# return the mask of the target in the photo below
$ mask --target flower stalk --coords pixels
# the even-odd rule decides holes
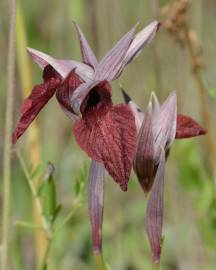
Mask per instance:
[[[4,142],[3,165],[3,207],[2,230],[2,239],[3,253],[1,263],[1,270],[8,270],[9,248],[9,237],[10,223],[9,219],[10,213],[10,201],[11,183],[10,185],[11,177],[11,136],[13,121],[13,103],[14,99],[13,99],[15,68],[15,36],[16,14],[16,0],[10,0],[10,7],[9,38],[8,48],[7,79],[6,104],[5,127]]]
[[[29,92],[32,88],[33,83],[32,80],[32,75],[30,66],[28,56],[26,52],[27,41],[25,25],[25,18],[23,13],[23,9],[20,1],[18,1],[17,9],[16,26],[16,40],[17,44],[16,48],[17,52],[17,61],[20,79],[21,83],[22,93],[23,98],[29,95]],[[36,122],[34,122],[31,129],[27,135],[27,142],[30,146],[29,148],[28,146],[30,158],[33,169],[40,163],[40,145],[38,135],[38,127]],[[42,260],[45,252],[46,240],[45,236],[43,231],[37,230],[35,232],[36,247],[37,259],[38,265]],[[33,210],[35,222],[37,226],[41,226],[40,222],[40,218],[38,217],[36,207],[32,201]]]
[[[159,263],[154,263],[153,261],[151,268],[151,270],[160,270],[160,263],[158,262]]]
[[[39,270],[43,270],[47,269],[52,244],[55,238],[58,234],[60,230],[64,228],[68,222],[72,219],[77,210],[82,204],[82,193],[84,189],[82,188],[74,202],[71,210],[62,221],[58,226],[55,226],[55,221],[61,209],[60,205],[57,205],[56,200],[56,195],[54,179],[53,180],[54,166],[49,162],[47,168],[47,173],[42,182],[40,180],[40,184],[38,188],[34,185],[35,178],[31,175],[21,154],[17,150],[16,153],[21,167],[23,171],[25,176],[33,198],[33,200],[41,226],[39,226],[36,224],[30,224],[26,222],[20,221],[16,222],[16,225],[22,226],[34,229],[44,233],[46,241],[44,248],[44,252],[42,255],[40,263],[37,268]]]
[[[98,270],[106,270],[106,268],[104,262],[103,257],[101,253],[95,253],[94,256],[97,269]]]
[[[49,257],[51,245],[54,237],[53,224],[53,222],[49,222],[43,213],[44,212],[40,197],[38,196],[36,187],[34,185],[25,163],[24,160],[19,152],[17,150],[17,156],[26,178],[34,200],[34,204],[36,208],[38,217],[40,218],[40,222],[42,226],[43,232],[46,236],[46,246],[42,249],[44,249],[44,252],[37,270],[42,270],[46,269],[47,265],[48,255]],[[42,231],[40,230],[36,230],[40,232]]]

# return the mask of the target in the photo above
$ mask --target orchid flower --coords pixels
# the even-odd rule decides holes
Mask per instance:
[[[136,26],[121,38],[119,42],[105,55],[99,63],[96,58],[79,26],[75,23],[76,28],[80,42],[80,46],[82,55],[82,62],[71,60],[58,60],[46,54],[31,48],[27,49],[32,58],[43,70],[43,83],[34,87],[30,96],[24,101],[21,111],[21,117],[17,127],[13,135],[13,144],[22,135],[41,110],[55,93],[58,101],[63,110],[70,119],[74,122],[73,131],[78,144],[88,155],[91,159],[104,164],[108,172],[124,191],[126,191],[135,151],[135,143],[136,131],[134,123],[134,117],[128,105],[124,104],[116,105],[112,105],[110,82],[118,78],[126,65],[132,61],[153,38],[158,30],[160,24],[155,21],[150,24],[135,36]]]
[[[122,88],[122,92],[124,97],[125,103],[129,105],[133,114],[134,114],[137,132],[137,147],[134,163],[134,169],[144,192],[150,191],[153,183],[153,179],[156,173],[156,170],[159,163],[159,158],[162,147],[165,151],[166,157],[169,153],[170,147],[174,140],[175,139],[182,139],[205,135],[208,131],[190,117],[182,114],[177,114],[177,103],[175,91],[171,93],[164,103],[161,106],[154,92],[152,94],[145,114]]]
[[[133,114],[127,104],[113,105],[112,101],[111,82],[119,77],[126,65],[130,63],[154,37],[160,26],[160,22],[154,21],[137,34],[135,34],[136,26],[134,27],[118,41],[116,45],[98,62],[85,37],[79,26],[75,22],[75,27],[79,38],[82,57],[82,62],[71,60],[67,60],[57,59],[47,54],[31,48],[27,48],[28,53],[43,71],[43,83],[35,86],[32,91],[29,97],[25,99],[21,109],[21,116],[12,139],[14,144],[19,139],[49,100],[55,95],[64,113],[70,118],[73,123],[73,132],[77,142],[92,160],[89,178],[89,211],[93,234],[93,246],[96,253],[101,251],[101,232],[103,212],[103,192],[104,172],[105,168],[108,172],[124,191],[126,191],[134,157],[136,148],[136,137],[137,133]]]
[[[154,263],[158,263],[160,259],[163,217],[163,191],[165,168],[165,161],[169,153],[170,148],[175,138],[180,139],[193,137],[206,134],[207,131],[194,120],[188,116],[177,114],[177,99],[175,91],[173,91],[161,106],[155,94],[153,92],[145,114],[140,109],[131,99],[124,90],[122,90],[125,101],[130,107],[136,120],[137,136],[137,142],[136,153],[134,161],[134,170],[145,193],[151,191],[146,212],[146,229],[151,245],[153,260]]]

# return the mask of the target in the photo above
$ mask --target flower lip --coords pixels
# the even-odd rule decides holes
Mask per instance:
[[[97,85],[93,87],[87,95],[82,103],[80,108],[80,112],[85,115],[87,113],[91,110],[95,108],[99,108],[102,106],[110,105],[112,104],[111,97],[111,88],[110,84],[106,81],[102,81]]]

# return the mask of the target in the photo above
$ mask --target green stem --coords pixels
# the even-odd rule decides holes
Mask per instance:
[[[44,230],[44,228],[30,223],[22,221],[16,221],[14,225],[17,226],[24,227],[32,229],[37,229]]]
[[[10,193],[11,185],[10,187],[11,171],[11,136],[12,132],[13,112],[13,96],[14,84],[15,62],[15,35],[16,13],[16,0],[10,0],[10,15],[9,38],[8,48],[7,77],[6,106],[5,125],[5,129],[3,163],[3,207],[2,230],[2,241],[3,251],[1,263],[1,270],[7,270],[8,266],[9,248],[9,233],[10,227],[9,229],[10,203]]]
[[[106,270],[106,268],[104,262],[103,257],[101,253],[97,253],[95,254],[94,255],[95,261],[97,270]]]
[[[40,265],[39,270],[44,270],[46,269],[48,257],[49,255],[52,242],[53,239],[52,238],[48,239],[48,240],[46,248],[43,259],[42,260],[41,267]]]
[[[74,215],[76,211],[77,211],[82,204],[81,203],[81,197],[79,197],[74,201],[72,209],[67,215],[59,226],[59,227],[56,228],[54,234],[57,235],[60,230],[69,222]]]
[[[43,213],[42,209],[42,205],[40,199],[37,194],[37,191],[34,185],[30,175],[27,169],[27,167],[21,155],[18,151],[16,151],[19,161],[25,175],[32,194],[34,198],[36,207],[40,216],[43,228],[47,236],[47,244],[44,255],[42,259],[42,262],[40,268],[39,266],[39,270],[45,270],[47,265],[47,261],[49,254],[53,238],[53,231],[52,224],[50,224],[44,216]]]
[[[160,262],[152,262],[151,270],[160,270]]]
[[[43,228],[46,233],[49,239],[50,238],[52,237],[52,231],[50,225],[50,224],[46,219],[43,214],[42,206],[41,203],[40,199],[37,194],[37,191],[34,185],[30,175],[28,171],[25,163],[24,160],[19,152],[20,151],[16,151],[18,159],[19,159],[20,164],[22,168],[26,178],[32,194],[34,198],[36,207],[38,211],[39,216],[40,216]]]

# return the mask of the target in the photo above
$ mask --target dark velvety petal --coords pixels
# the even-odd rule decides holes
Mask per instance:
[[[156,33],[159,29],[160,25],[160,23],[156,21],[155,21],[151,23],[136,35],[128,50],[128,51],[125,57],[125,65],[126,65],[132,61],[143,49],[146,45],[150,43],[154,37]]]
[[[97,110],[101,108],[103,111],[103,106],[105,106],[105,107],[112,104],[111,95],[111,86],[107,81],[103,81],[93,87],[86,95],[82,102],[80,109],[81,112],[83,117],[87,116],[85,115],[94,110],[98,109]]]
[[[144,118],[144,114],[138,106],[129,96],[121,86],[121,90],[126,104],[128,104],[135,118],[135,121],[137,130],[138,132],[142,124]]]
[[[77,31],[80,43],[80,47],[82,55],[83,61],[86,64],[91,66],[95,69],[97,65],[97,60],[95,56],[86,39],[78,24],[76,23],[74,23]]]
[[[160,262],[161,246],[162,231],[163,219],[163,193],[164,185],[165,163],[165,154],[163,149],[161,152],[159,165],[157,171],[155,179],[147,206],[146,215],[146,228],[151,247],[152,251],[152,259],[154,263]]]
[[[94,253],[98,253],[101,251],[102,247],[102,229],[103,219],[104,197],[104,184],[105,172],[104,165],[95,161],[92,161],[91,164],[89,176],[88,197],[89,207],[89,211],[90,221],[92,226],[92,230],[93,248]]]
[[[61,106],[65,112],[71,119],[72,116],[72,118],[76,117],[72,107],[71,104],[71,97],[72,97],[74,92],[83,82],[80,77],[76,74],[75,69],[71,71],[66,78],[62,83],[56,92],[56,97]]]
[[[77,114],[80,114],[81,112],[81,106],[83,102],[86,98],[91,90],[99,84],[100,84],[100,81],[91,81],[93,82],[89,82],[81,84],[74,92],[71,98],[70,102],[74,112]]]
[[[27,48],[28,53],[29,53],[34,61],[35,61],[43,70],[45,66],[50,65],[64,78],[67,76],[72,69],[76,69],[76,73],[85,81],[93,79],[94,73],[94,71],[90,66],[80,62],[71,60],[66,60],[56,59],[49,55],[39,51],[31,48]]]
[[[155,161],[158,162],[161,150],[161,146],[167,151],[170,147],[175,138],[176,130],[177,107],[177,99],[175,91],[168,96],[168,97],[162,105],[158,114],[153,121],[153,134],[155,142],[154,145],[155,149]]]
[[[154,173],[154,144],[152,130],[151,112],[149,108],[145,114],[145,117],[141,127],[138,135],[137,142],[136,153],[134,163],[134,170],[145,193],[146,192],[147,192],[151,189],[153,181]]]
[[[135,152],[136,130],[134,118],[129,107],[126,105],[119,105],[113,106],[106,101],[101,107],[100,103],[85,114],[83,118],[75,123],[74,128],[74,132],[77,142],[80,146],[92,159],[103,163],[108,172],[121,187],[125,192],[127,189],[127,185],[131,170]]]
[[[207,134],[207,130],[200,125],[194,120],[191,117],[180,114],[178,114],[177,117],[177,123],[176,134],[175,138],[178,139],[189,138]]]
[[[56,88],[60,85],[61,81],[61,77],[57,73],[49,64],[44,70],[43,74],[44,82],[43,84],[37,85],[33,88],[32,92],[28,98],[24,100],[24,102],[21,109],[21,117],[12,138],[13,143],[15,144],[17,140],[25,131],[35,118],[43,107],[44,107],[49,100],[54,94],[56,90]]]
[[[131,43],[133,39],[136,27],[135,27],[127,33],[103,58],[98,65],[95,72],[95,80],[104,80],[111,81],[117,78],[120,74],[122,69],[123,63],[124,58]]]

